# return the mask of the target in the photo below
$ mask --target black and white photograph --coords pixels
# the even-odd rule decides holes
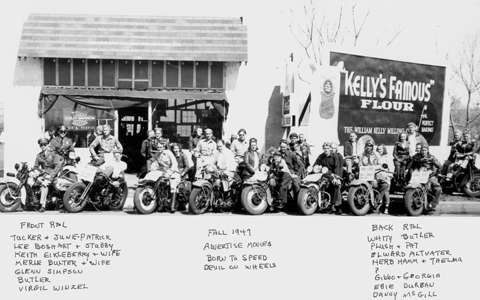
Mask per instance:
[[[80,299],[108,295],[117,298],[223,298],[235,288],[234,299],[277,297],[345,299],[450,299],[476,299],[475,282],[467,274],[480,266],[479,245],[473,237],[479,227],[480,198],[480,1],[307,0],[293,1],[173,0],[124,2],[106,1],[19,0],[6,6],[1,19],[3,32],[0,109],[0,220],[5,222],[0,235],[4,248],[0,265],[8,299]],[[217,279],[220,293],[207,293]]]

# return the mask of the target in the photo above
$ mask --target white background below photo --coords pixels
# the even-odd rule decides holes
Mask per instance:
[[[375,280],[375,273],[400,277],[409,272],[417,274],[441,274],[432,289],[438,295],[435,300],[478,300],[477,272],[480,268],[480,244],[476,240],[480,226],[480,218],[444,216],[410,218],[372,214],[364,217],[321,215],[310,217],[280,214],[267,214],[258,217],[230,214],[185,215],[180,213],[140,215],[123,212],[88,212],[80,214],[47,214],[38,213],[0,214],[0,280],[4,299],[167,299],[358,299],[402,299],[402,294],[396,296],[374,297],[375,284],[394,282],[397,292],[405,291],[403,280]],[[17,0],[8,2],[0,13],[2,36],[0,79],[0,101],[4,102],[6,126],[2,138],[5,143],[5,170],[11,170],[17,161],[33,162],[38,149],[36,139],[42,135],[38,107],[39,87],[13,87],[14,73],[22,27],[30,13],[62,13],[75,14],[243,17],[248,27],[248,63],[240,68],[235,90],[228,93],[231,113],[225,133],[234,133],[240,128],[246,128],[249,137],[257,137],[262,145],[267,138],[265,127],[272,90],[284,81],[284,66],[292,45],[299,46],[290,34],[291,9],[302,11],[302,1],[204,0],[200,1],[188,0],[156,1],[152,0],[116,1]],[[359,1],[345,0],[344,18],[350,22],[351,6],[358,2],[360,16],[370,12],[359,46],[367,53],[371,50],[379,53],[379,40],[397,31],[401,32],[387,52],[396,57],[413,57],[417,61],[429,61],[459,47],[467,34],[480,30],[480,1],[467,0],[459,1]],[[68,276],[51,276],[60,283],[85,283],[89,289],[77,291],[25,293],[20,291],[15,254],[26,242],[20,240],[14,245],[12,235],[42,234],[42,239],[49,234],[95,233],[112,235],[115,250],[121,251],[104,270],[88,266],[84,274]],[[436,238],[412,239],[423,250],[448,250],[456,257],[461,257],[462,262],[412,265],[404,266],[372,265],[372,245],[368,237],[383,239],[394,235],[395,243],[378,243],[378,247],[408,246],[402,237],[404,224],[413,224],[422,227],[412,232],[430,233]],[[209,256],[233,254],[241,256],[246,253],[260,260],[265,257],[276,266],[266,270],[205,271]],[[204,249],[206,242],[224,243],[234,241],[271,242],[272,246],[219,252]],[[209,236],[213,229],[229,232],[236,228],[250,229],[253,236],[245,238],[217,235]],[[317,0],[333,19],[338,15],[338,1]],[[45,223],[45,229],[21,229],[22,222]],[[65,222],[68,228],[48,229],[49,221]],[[395,227],[395,231],[371,231],[375,224]],[[413,296],[404,299],[420,299]]]

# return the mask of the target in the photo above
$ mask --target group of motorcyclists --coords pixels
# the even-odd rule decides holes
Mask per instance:
[[[290,133],[287,139],[280,140],[278,147],[270,149],[263,156],[260,152],[255,138],[247,138],[247,130],[241,129],[228,142],[215,138],[211,129],[197,128],[190,139],[188,151],[164,137],[161,127],[148,131],[148,136],[142,143],[140,152],[144,159],[144,166],[138,177],[142,179],[148,172],[157,171],[170,180],[171,198],[169,211],[174,212],[178,206],[176,202],[177,187],[182,179],[193,183],[199,176],[199,171],[206,166],[214,167],[229,181],[241,180],[259,172],[268,173],[268,184],[275,199],[272,210],[285,208],[291,198],[295,199],[299,192],[302,179],[320,168],[327,182],[326,191],[331,195],[330,212],[342,215],[344,209],[343,198],[350,183],[359,178],[362,167],[374,166],[376,174],[371,182],[382,201],[382,212],[389,214],[390,191],[401,191],[409,182],[415,170],[422,170],[430,172],[426,188],[432,196],[427,211],[434,211],[442,191],[441,181],[450,180],[458,160],[476,153],[478,149],[469,132],[455,131],[450,154],[443,167],[435,157],[429,153],[429,147],[426,141],[417,131],[417,126],[413,123],[409,123],[405,131],[400,133],[393,149],[393,172],[391,169],[385,145],[376,145],[372,137],[358,139],[354,132],[349,134],[349,139],[343,145],[343,156],[338,150],[339,144],[326,142],[322,146],[323,152],[310,164],[311,145],[306,141],[304,134]],[[43,178],[40,199],[33,199],[32,207],[40,212],[45,211],[49,187],[65,164],[75,164],[74,143],[67,135],[67,128],[61,125],[54,135],[37,140],[41,150],[37,155],[34,167],[42,171]],[[117,138],[113,136],[109,125],[99,125],[90,139],[89,150],[92,158],[89,164],[109,173],[110,177],[122,177],[127,167],[122,160],[123,147]]]

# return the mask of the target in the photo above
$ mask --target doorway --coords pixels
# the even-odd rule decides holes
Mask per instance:
[[[147,107],[130,107],[126,108],[118,109],[119,129],[118,138],[124,149],[124,155],[127,156],[126,160],[128,168],[126,172],[131,173],[138,173],[145,162],[144,159],[140,152],[142,141],[147,138],[148,124],[148,111]]]

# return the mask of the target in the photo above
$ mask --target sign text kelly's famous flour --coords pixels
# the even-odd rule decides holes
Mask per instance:
[[[336,65],[343,61],[344,70],[341,75],[339,91],[339,104],[338,135],[341,142],[347,140],[349,132],[355,132],[361,135],[366,134],[372,136],[376,143],[393,144],[401,131],[405,128],[407,123],[412,122],[420,126],[419,131],[426,139],[430,145],[440,145],[442,114],[444,95],[445,67],[399,61],[335,52],[330,52],[330,65]]]

